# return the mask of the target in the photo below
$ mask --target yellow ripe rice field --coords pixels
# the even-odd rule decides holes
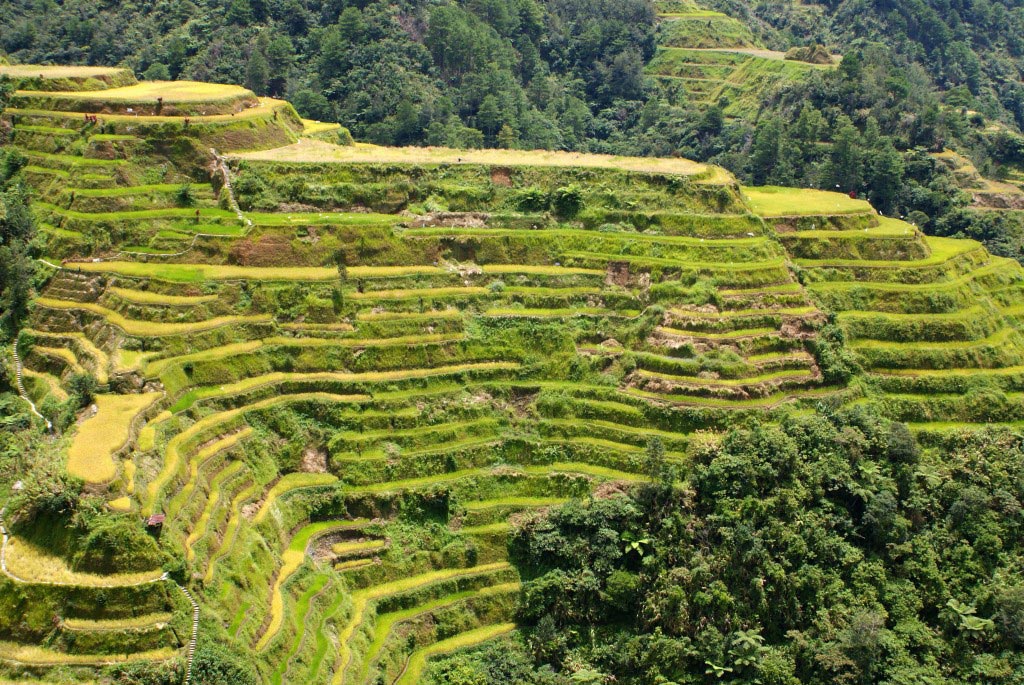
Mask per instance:
[[[40,547],[13,534],[9,539],[3,555],[9,573],[21,579],[32,583],[91,587],[123,587],[154,582],[162,578],[163,574],[161,569],[137,573],[113,574],[96,574],[73,571],[63,558],[50,554]]]
[[[754,213],[765,217],[834,215],[868,213],[874,214],[875,211],[867,200],[853,199],[842,193],[821,190],[801,188],[788,188],[772,186],[744,187],[742,192]]]
[[[114,75],[124,70],[118,68],[104,67],[49,65],[35,65],[31,64],[17,65],[0,64],[0,76],[6,76],[12,78],[32,78],[41,77],[45,79],[70,78],[94,78],[100,76]]]
[[[105,483],[111,481],[118,473],[112,454],[129,440],[130,425],[134,418],[157,399],[162,393],[145,393],[120,395],[97,395],[95,399],[97,413],[83,421],[75,434],[68,452],[67,472],[89,483]]]
[[[212,102],[249,97],[256,98],[252,92],[240,86],[189,81],[144,81],[134,85],[108,89],[99,92],[85,91],[78,92],[62,91],[56,92],[34,91],[19,91],[18,94],[46,97],[51,96],[79,100],[97,100],[126,103],[154,101],[161,97],[165,103],[182,102]]]
[[[722,184],[732,182],[732,177],[725,169],[680,158],[638,158],[596,154],[538,150],[530,151],[499,149],[464,149],[429,147],[412,147],[398,148],[359,143],[349,146],[340,146],[312,139],[301,139],[295,144],[270,150],[235,154],[232,158],[297,163],[380,163],[411,164],[472,164],[506,166],[557,167],[574,167],[597,168],[688,176],[700,176],[702,181]]]

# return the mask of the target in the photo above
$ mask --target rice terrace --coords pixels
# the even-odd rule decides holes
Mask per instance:
[[[878,619],[922,649],[943,633],[961,654],[998,651],[999,584],[1021,570],[1003,557],[1017,540],[976,523],[961,530],[987,544],[990,557],[957,542],[958,562],[992,578],[977,598],[938,579],[942,561],[909,541],[948,482],[986,477],[998,491],[956,504],[957,521],[978,521],[990,503],[1019,529],[1019,467],[975,456],[1000,447],[1012,456],[1024,418],[1024,268],[972,239],[927,235],[909,217],[885,216],[861,194],[781,185],[743,185],[725,167],[685,159],[542,150],[393,146],[356,142],[344,126],[301,118],[291,103],[231,84],[139,79],[123,68],[0,65],[14,86],[0,122],[8,163],[25,178],[36,227],[30,302],[10,347],[11,428],[36,436],[18,450],[48,449],[59,456],[54,467],[17,461],[18,479],[0,485],[0,684],[171,683],[367,684],[480,683],[459,670],[533,654],[554,683],[612,683],[568,644],[576,640],[626,650],[601,622],[643,621],[682,643],[629,646],[656,661],[691,664],[689,682],[797,683],[798,665],[846,673],[859,656],[807,657],[810,643],[843,634],[861,615],[802,614],[795,605],[847,582],[893,599],[911,581],[929,587],[924,599]],[[838,69],[838,55],[803,62],[764,47],[746,24],[684,0],[662,6],[658,53],[645,68],[653,83],[711,103],[729,95],[725,117],[749,117],[769,86]],[[854,513],[858,543],[812,544],[837,529],[801,508],[809,500]],[[970,682],[1017,682],[988,676],[1017,668],[1009,646]],[[795,523],[806,538],[754,531],[768,516]],[[748,600],[791,630],[729,612]],[[670,577],[645,576],[663,553],[678,562]],[[577,552],[597,571],[551,571]],[[665,593],[663,605],[636,604],[647,581]],[[835,682],[968,682],[955,680],[836,677]],[[886,576],[879,558],[899,558],[903,576]],[[713,562],[709,548],[735,544],[736,556]],[[781,547],[801,562],[765,560]],[[740,454],[757,454],[760,466],[740,467]],[[644,532],[650,512],[665,537]],[[919,508],[897,513],[897,497]]]

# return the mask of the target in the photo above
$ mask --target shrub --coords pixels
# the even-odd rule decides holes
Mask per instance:
[[[550,199],[547,193],[536,187],[529,187],[523,189],[514,195],[512,199],[513,206],[520,211],[527,212],[542,212],[547,210],[550,205]]]
[[[581,189],[575,185],[571,185],[558,188],[552,193],[551,200],[551,204],[552,208],[559,217],[570,219],[576,216],[584,208],[584,201]]]
[[[216,644],[204,643],[196,651],[193,662],[193,681],[199,685],[254,685],[258,682],[257,675],[251,664],[242,659],[235,656],[229,649]]]
[[[71,376],[68,381],[69,391],[69,395],[73,398],[78,408],[83,408],[89,405],[94,400],[96,391],[98,387],[98,382],[95,377],[87,373],[76,373]]]
[[[75,569],[88,572],[105,573],[146,571],[160,565],[161,556],[155,540],[144,532],[140,526],[125,516],[106,514],[101,514],[90,522],[88,532],[82,541],[82,545],[74,560]]]
[[[192,207],[195,203],[195,199],[190,184],[186,183],[177,190],[175,197],[176,204],[180,207]]]

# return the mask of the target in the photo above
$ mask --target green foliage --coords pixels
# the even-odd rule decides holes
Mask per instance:
[[[186,183],[181,185],[177,192],[175,194],[175,201],[178,207],[192,207],[195,203],[195,198],[190,184]]]
[[[162,557],[155,540],[145,532],[136,517],[102,513],[89,519],[85,525],[86,531],[77,542],[77,550],[73,563],[77,570],[93,573],[106,573],[147,571],[161,565]]]
[[[28,524],[41,519],[61,519],[70,517],[78,505],[78,499],[82,490],[82,483],[68,475],[60,458],[45,452],[35,451],[34,459],[18,464],[15,460],[16,472],[21,474],[22,489],[15,492],[9,501],[5,517],[11,525]]]
[[[580,187],[573,185],[557,188],[551,195],[551,206],[555,213],[560,217],[570,219],[580,213],[584,206],[584,202],[583,193]]]
[[[860,368],[853,352],[846,346],[844,332],[837,326],[831,325],[823,328],[814,340],[811,345],[818,362],[822,375],[826,382],[837,384],[847,384]]]
[[[68,387],[69,395],[74,399],[75,405],[79,408],[83,408],[89,405],[93,402],[98,385],[98,381],[92,374],[86,373],[74,373],[68,380]]]
[[[22,321],[27,314],[28,301],[35,274],[33,241],[36,229],[36,222],[30,207],[30,197],[28,187],[22,183],[19,172],[27,163],[26,157],[14,148],[0,148],[0,338],[11,338],[16,335]]]
[[[658,485],[639,486],[626,495],[585,503],[571,503],[525,522],[510,547],[524,575],[522,618],[535,659],[567,677],[580,662],[625,683],[717,681],[779,683],[871,682],[881,677],[967,678],[983,664],[1000,663],[1008,674],[1019,668],[1020,587],[1013,583],[993,595],[988,580],[1016,568],[1018,549],[1018,520],[1003,517],[999,496],[1020,502],[1020,436],[1007,433],[955,437],[927,456],[928,463],[943,470],[944,478],[922,479],[919,452],[905,428],[860,409],[788,418],[779,427],[764,425],[736,430],[694,451],[688,487],[674,488],[668,500]],[[1000,473],[993,482],[981,473]]]
[[[193,681],[198,685],[255,685],[260,682],[257,674],[250,661],[246,660],[226,646],[209,641],[202,641],[196,650],[193,662],[192,671]]]

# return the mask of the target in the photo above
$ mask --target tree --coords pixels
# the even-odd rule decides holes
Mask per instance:
[[[348,6],[342,13],[337,21],[338,32],[341,37],[351,43],[357,43],[362,41],[367,30],[367,25],[359,8],[354,6]]]
[[[155,81],[166,80],[171,80],[171,75],[168,66],[160,62],[154,62],[144,71],[142,75],[145,80],[151,80]]]
[[[891,213],[896,209],[896,205],[902,185],[904,166],[902,157],[892,146],[888,141],[883,141],[878,149],[872,152],[869,159],[869,192],[872,203],[884,213]]]
[[[519,138],[515,130],[507,123],[504,123],[497,135],[497,143],[499,148],[509,149],[513,149],[517,147]]]
[[[270,77],[269,65],[265,56],[258,48],[254,46],[251,51],[246,67],[245,80],[245,86],[258,95],[266,95]]]
[[[756,186],[766,184],[778,165],[780,152],[780,142],[782,138],[782,124],[777,118],[768,118],[758,123],[754,139],[754,147],[750,162],[750,173]]]
[[[488,94],[483,100],[477,112],[476,119],[477,127],[484,132],[487,137],[493,137],[498,130],[502,123],[500,107],[497,98],[492,94]]]
[[[74,399],[76,404],[79,408],[83,408],[92,403],[95,398],[95,393],[98,387],[98,382],[94,376],[88,373],[74,373],[68,380],[69,393]]]
[[[247,26],[255,22],[255,16],[252,4],[250,0],[232,0],[227,12],[226,19],[227,23],[239,26]]]

